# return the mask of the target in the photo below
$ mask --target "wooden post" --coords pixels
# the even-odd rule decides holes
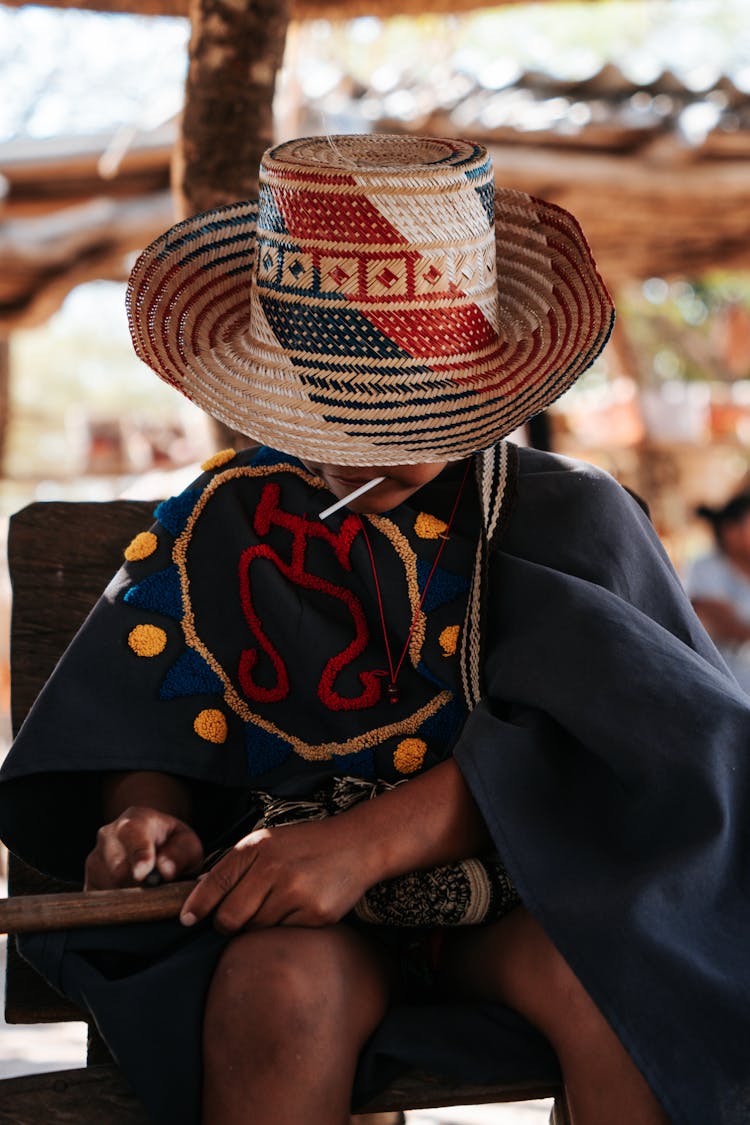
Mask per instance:
[[[10,347],[9,340],[5,335],[0,335],[0,475],[2,475],[4,463],[7,435],[10,418]]]
[[[192,32],[189,53],[189,67],[181,134],[176,151],[173,180],[179,216],[184,217],[222,204],[257,195],[259,156],[273,141],[273,99],[276,75],[282,62],[290,9],[290,0],[191,0]]]
[[[230,202],[257,197],[260,157],[274,141],[273,104],[276,75],[282,62],[291,7],[290,0],[190,0],[191,30],[189,65],[181,130],[172,163],[172,181],[178,219]],[[248,438],[212,418],[216,446],[242,448],[252,444]]]

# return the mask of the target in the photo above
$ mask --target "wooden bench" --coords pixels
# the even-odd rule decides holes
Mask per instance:
[[[115,501],[101,504],[56,502],[31,504],[10,519],[9,561],[13,592],[11,639],[12,665],[12,722],[16,731],[63,650],[121,562],[123,549],[135,534],[152,523],[153,502]],[[94,1028],[89,1024],[88,1059],[86,1068],[2,1080],[0,1084],[0,1125],[147,1125],[147,1116],[128,1088]],[[492,1086],[457,1086],[430,1074],[415,1073],[402,1076],[368,1105],[355,1107],[358,1114],[470,1104],[509,1102],[551,1097],[555,1099],[551,1125],[569,1125],[570,1120],[559,1078],[526,1079]],[[19,956],[9,940],[7,973],[6,1018],[9,1023],[33,1024],[87,1019],[87,1015],[59,997]],[[10,860],[10,893],[14,895],[76,889],[48,878],[11,855]]]

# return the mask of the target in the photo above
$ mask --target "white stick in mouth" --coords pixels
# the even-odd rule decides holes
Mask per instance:
[[[371,479],[357,488],[319,514],[319,519],[324,519],[381,482],[387,478],[382,476]]]

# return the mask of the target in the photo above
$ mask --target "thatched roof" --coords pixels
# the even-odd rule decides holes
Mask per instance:
[[[293,19],[351,19],[359,16],[372,15],[383,17],[402,15],[448,14],[501,6],[519,2],[521,0],[291,0],[290,13]],[[189,16],[190,0],[34,0],[38,5],[63,9],[70,8],[113,13],[133,13],[141,15]],[[2,0],[8,7],[22,7],[28,0]]]
[[[0,336],[20,327],[29,327],[48,319],[74,287],[90,280],[126,278],[129,259],[174,221],[174,201],[169,185],[169,163],[176,133],[175,124],[149,134],[131,136],[126,149],[118,151],[118,134],[97,137],[57,138],[50,141],[15,141],[0,147]]]

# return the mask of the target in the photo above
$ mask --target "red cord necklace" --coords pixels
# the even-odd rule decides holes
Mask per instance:
[[[413,616],[403,649],[395,665],[389,642],[385,619],[382,595],[373,551],[365,524],[359,517],[360,526],[363,533],[370,560],[375,587],[384,643],[388,664],[388,682],[386,686],[386,694],[392,704],[398,703],[399,698],[397,682],[400,671],[408,651],[411,639],[426,598],[427,592],[445,546],[448,540],[471,464],[471,458],[468,458],[445,532],[441,536],[442,541],[437,552],[421,595],[417,609]]]

